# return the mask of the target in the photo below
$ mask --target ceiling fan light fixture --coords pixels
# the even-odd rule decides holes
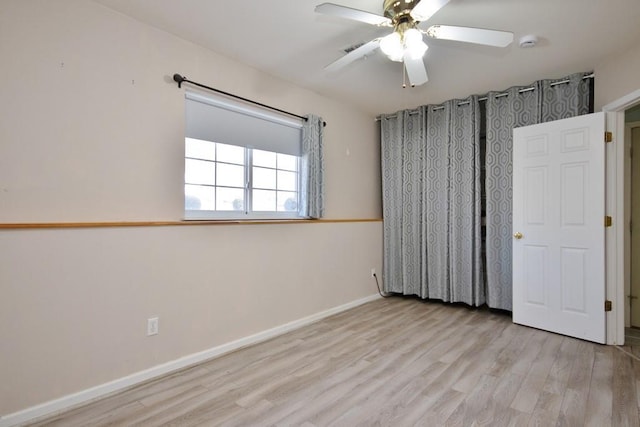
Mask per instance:
[[[412,59],[418,59],[423,57],[428,47],[423,41],[422,33],[414,28],[410,28],[405,31],[403,35],[404,41],[405,52],[409,54]]]
[[[404,33],[404,43],[406,47],[409,47],[413,45],[417,44],[422,41],[422,34],[417,29],[413,28],[408,28]]]
[[[423,57],[427,51],[428,47],[421,39],[417,42],[407,46],[406,51],[412,59],[419,59]]]
[[[380,48],[382,51],[390,60],[398,62],[402,61],[403,56],[404,52],[404,47],[402,43],[401,36],[396,31],[380,39]]]

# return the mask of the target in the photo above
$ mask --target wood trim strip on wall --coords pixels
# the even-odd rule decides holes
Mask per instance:
[[[140,227],[159,227],[177,226],[228,225],[246,225],[301,224],[351,223],[376,222],[382,222],[382,219],[376,218],[369,219],[330,219],[308,220],[195,220],[173,221],[143,221],[121,222],[77,222],[45,223],[0,223],[0,230],[5,229],[64,229],[87,228]]]

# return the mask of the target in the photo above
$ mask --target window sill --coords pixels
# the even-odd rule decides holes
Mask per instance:
[[[261,213],[263,212],[240,215],[225,215],[226,212],[198,211],[186,211],[182,219],[184,221],[213,221],[218,222],[222,221],[233,222],[242,221],[240,222],[253,221],[304,221],[310,218],[300,216],[296,214],[277,212],[279,213]]]

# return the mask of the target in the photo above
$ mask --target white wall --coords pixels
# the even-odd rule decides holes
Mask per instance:
[[[112,380],[376,293],[369,271],[372,266],[381,271],[381,222],[359,222],[293,225],[197,226],[25,230],[0,230],[0,417],[38,404]],[[373,118],[350,107],[275,78],[85,0],[2,0],[0,10],[0,223],[181,220],[182,213],[184,94],[170,78],[173,73],[299,114],[316,113],[326,119],[327,218],[380,218],[379,143]],[[145,337],[146,318],[160,315],[160,335]]]
[[[637,44],[629,49],[620,53],[616,53],[600,62],[594,69],[595,75],[595,111],[600,111],[602,107],[621,98],[628,94],[640,89],[640,39]]]

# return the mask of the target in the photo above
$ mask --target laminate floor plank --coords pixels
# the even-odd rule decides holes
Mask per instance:
[[[394,339],[393,344],[384,350],[384,357],[380,357],[381,353],[377,353],[372,357],[365,357],[371,364],[368,370],[353,384],[353,388],[338,402],[332,403],[331,407],[315,404],[287,419],[283,420],[285,424],[290,423],[294,425],[304,420],[308,420],[315,424],[324,425],[332,421],[331,417],[338,417],[352,408],[357,406],[359,401],[367,398],[370,394],[375,392],[387,382],[391,374],[400,367],[409,367],[418,359],[425,356],[421,349],[424,345],[408,338],[417,332],[422,326],[419,322],[413,327],[403,329],[399,336],[399,340]]]
[[[595,350],[599,345],[586,342],[580,340],[567,381],[567,387],[564,393],[562,405],[557,425],[564,426],[584,425],[589,391],[595,358]]]
[[[538,398],[542,392],[549,373],[555,361],[562,339],[556,335],[545,334],[546,336],[541,345],[539,351],[530,351],[536,356],[529,363],[529,369],[526,373],[526,377],[514,399],[511,406],[515,410],[531,414],[536,406]],[[514,370],[515,374],[525,374],[524,370],[520,371]],[[531,340],[529,344],[537,343],[537,340]]]
[[[475,419],[473,421],[472,425],[489,425],[494,426],[509,425],[512,413],[518,413],[510,408],[512,402],[524,379],[521,375],[510,373],[500,378],[496,376],[496,383],[495,390],[489,395],[484,396],[484,403],[483,407],[479,409]]]
[[[533,330],[530,338],[516,359],[512,361],[509,369],[513,373],[523,375],[527,375],[534,361],[538,356],[542,349],[545,343],[551,336],[543,331],[537,330]]]
[[[207,401],[209,390],[201,386],[193,386],[187,390],[180,386],[181,391],[164,400],[159,400],[153,404],[148,406],[144,405],[131,414],[121,414],[110,419],[109,425],[123,425],[127,424],[134,425],[139,425],[164,424],[169,420],[182,413],[187,413],[196,406],[192,406],[195,402],[202,401]]]
[[[313,413],[314,406],[332,407],[331,402],[339,400],[353,389],[353,381],[369,368],[371,364],[363,359],[353,365],[343,369],[339,372],[329,376],[318,382],[311,381],[302,387],[294,387],[292,391],[286,390],[280,395],[274,398],[270,395],[269,400],[275,406],[267,412],[253,414],[244,425],[288,425],[282,421],[295,414],[299,416],[307,410],[306,414]],[[240,426],[244,424],[236,424],[233,419],[229,424]]]
[[[422,393],[417,405],[407,414],[403,414],[399,421],[399,425],[419,423],[421,419],[428,419],[440,426],[454,412],[456,408],[466,397],[466,393],[453,389],[453,385],[461,379],[476,356],[484,351],[493,342],[490,338],[492,334],[491,324],[479,326],[479,332],[475,337],[475,345],[469,348],[456,360],[447,367]]]
[[[377,396],[377,401],[384,401],[377,407],[375,411],[371,411],[360,424],[367,425],[376,425],[387,426],[400,425],[397,420],[405,414],[422,400],[422,391],[428,387],[446,368],[448,365],[441,362],[436,362],[425,367],[419,374],[415,375],[399,390],[386,394],[381,394]]]
[[[640,413],[640,347],[631,347],[630,352],[635,356],[633,362],[634,376],[638,410]]]
[[[607,425],[612,418],[613,402],[613,395],[612,384],[610,380],[613,374],[613,363],[612,352],[617,351],[617,349],[605,347],[596,351],[594,365],[591,380],[585,418],[585,425],[596,427]]]
[[[557,424],[563,401],[563,395],[553,393],[546,391],[542,391],[537,400],[536,405],[528,423],[528,427],[542,427],[553,426]]]
[[[491,426],[496,416],[490,411],[486,411],[489,401],[486,396],[493,395],[499,381],[497,377],[488,375],[484,375],[475,387],[456,408],[446,420],[444,425],[449,427],[462,427],[469,426],[474,423],[479,426]]]
[[[428,377],[434,378],[436,372],[441,372],[447,367],[443,362],[429,360],[427,355],[424,355],[405,364],[394,365],[378,373],[370,383],[376,387],[372,389],[360,388],[353,393],[340,405],[330,411],[318,414],[308,421],[318,425],[372,425],[382,421],[384,412],[389,412],[385,418],[390,418],[395,409],[402,408],[404,404],[422,391],[428,384]]]
[[[470,392],[482,375],[488,374],[498,356],[504,347],[509,343],[516,331],[522,327],[511,323],[507,324],[501,322],[492,326],[492,332],[489,336],[490,344],[486,346],[473,357],[471,362],[467,367],[458,381],[452,386],[455,390],[463,392]]]
[[[115,418],[127,417],[130,413],[134,413],[143,407],[139,402],[130,400],[126,397],[115,401],[120,402],[112,405],[101,405],[101,407],[91,407],[89,411],[73,411],[65,413],[58,417],[33,424],[35,426],[73,427],[96,426],[103,426],[110,425],[110,419]],[[111,408],[107,411],[103,410],[108,406]],[[110,403],[114,403],[113,398]]]
[[[465,398],[467,394],[451,389],[445,389],[433,394],[425,394],[417,401],[417,405],[412,408],[398,418],[398,424],[391,424],[401,426],[423,426],[431,424],[435,426],[443,426],[447,419],[462,402]]]
[[[640,348],[628,345],[621,350],[513,324],[509,315],[486,310],[401,297],[395,297],[371,302],[255,345],[249,346],[33,424],[39,426],[231,426],[436,426],[628,426],[640,426]]]
[[[576,354],[579,350],[578,345],[581,341],[564,336],[558,354],[551,368],[544,386],[544,391],[555,394],[562,395],[566,389],[574,359]]]
[[[619,426],[639,426],[640,424],[637,407],[637,396],[635,386],[635,375],[633,369],[634,359],[618,349],[613,352],[613,379],[612,383],[613,401],[613,424]]]
[[[501,376],[506,374],[520,358],[528,342],[537,331],[516,324],[518,333],[514,334],[511,339],[499,352],[489,371],[489,374],[495,376]]]

